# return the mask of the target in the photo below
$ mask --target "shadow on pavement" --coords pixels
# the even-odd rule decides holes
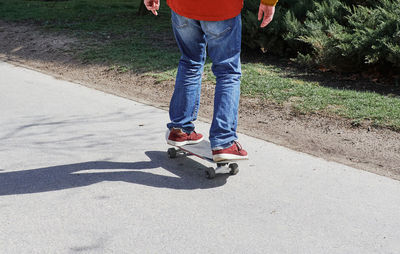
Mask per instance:
[[[0,196],[20,194],[37,193],[67,189],[86,186],[104,181],[120,181],[130,183],[140,184],[153,187],[189,190],[213,188],[221,186],[226,183],[228,175],[220,175],[212,180],[206,179],[204,175],[205,166],[189,158],[177,158],[172,160],[167,157],[166,152],[156,151],[149,151],[144,153],[150,158],[150,161],[128,162],[94,161],[32,169],[10,172],[4,172],[0,173]],[[147,169],[155,169],[160,167],[170,172],[176,176],[161,175],[140,171]],[[117,172],[78,172],[85,170],[113,170],[114,168]]]

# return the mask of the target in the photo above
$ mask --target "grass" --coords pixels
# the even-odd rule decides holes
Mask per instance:
[[[175,47],[167,46],[174,43],[170,28],[170,20],[168,8],[164,6],[158,17],[147,16],[136,16],[140,0],[84,0],[50,1],[14,0],[0,0],[0,19],[11,21],[24,21],[33,22],[48,30],[65,32],[86,41],[85,48],[79,50],[79,58],[89,63],[106,63],[112,66],[116,66],[122,70],[134,70],[138,72],[150,72],[159,73],[175,67],[179,54]],[[170,59],[174,60],[172,64]]]
[[[283,78],[278,76],[276,72],[283,71],[272,67],[267,68],[262,64],[248,64],[244,66],[243,74],[245,77],[242,81],[242,92],[247,95],[252,96],[259,96],[279,104],[289,103],[298,111],[304,113],[311,113],[322,112],[331,115],[336,115],[347,118],[352,119],[354,123],[358,123],[364,120],[370,121],[376,126],[391,128],[395,130],[400,130],[400,98],[396,97],[385,96],[372,92],[363,92],[347,89],[332,88],[321,86],[319,82],[307,82],[300,79],[290,78]]]
[[[62,32],[78,38],[84,42],[85,47],[76,49],[77,57],[87,63],[99,63],[108,65],[112,69],[122,72],[132,71],[144,75],[154,76],[158,81],[173,80],[176,74],[176,69],[179,58],[179,53],[174,41],[170,26],[170,15],[168,7],[163,1],[158,18],[151,15],[140,16],[136,15],[141,0],[80,0],[58,1],[6,0],[0,0],[0,19],[10,21],[21,21],[32,22],[48,30]],[[261,57],[259,60],[243,63],[242,94],[246,96],[257,97],[279,104],[290,104],[296,110],[305,114],[314,113],[322,113],[351,119],[356,123],[366,120],[377,126],[385,127],[400,131],[400,98],[382,95],[378,93],[326,87],[323,82],[311,81],[285,76],[284,68],[268,64]],[[207,62],[205,69],[205,82],[215,82],[211,70],[211,63]]]

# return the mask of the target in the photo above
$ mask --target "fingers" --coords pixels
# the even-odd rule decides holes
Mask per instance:
[[[157,16],[158,14],[157,10],[159,10],[160,4],[159,0],[144,0],[144,3],[147,9],[148,10],[152,12],[153,14]]]
[[[258,20],[260,21],[262,19],[263,15],[263,10],[261,5],[260,5],[258,13]]]
[[[261,28],[263,28],[267,26],[273,19],[273,18],[275,11],[275,7],[273,6],[269,6],[261,4],[260,4],[258,16],[258,20],[261,20],[262,16],[264,16],[261,24],[260,25]]]
[[[269,19],[264,19],[261,24],[260,27],[263,28],[267,26],[272,20],[272,18],[267,18]]]
[[[264,18],[260,26],[260,27],[264,28],[265,27],[271,22],[273,18],[273,13],[272,16],[270,12],[264,12]]]
[[[158,13],[154,7],[152,10],[151,10],[153,14],[157,16],[158,14]]]
[[[159,2],[158,0],[154,0],[153,2],[153,6],[152,13],[157,16],[158,15],[157,10],[159,10]]]

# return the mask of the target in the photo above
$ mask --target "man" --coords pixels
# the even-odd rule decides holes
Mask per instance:
[[[241,44],[241,17],[240,13],[243,6],[243,0],[166,0],[171,10],[172,26],[175,38],[182,55],[179,62],[174,91],[170,105],[169,113],[171,122],[167,124],[169,131],[167,138],[167,143],[174,145],[196,144],[203,140],[203,135],[195,132],[193,123],[196,119],[199,107],[201,86],[201,78],[206,57],[206,49],[212,61],[212,70],[216,78],[216,83],[214,99],[214,111],[209,136],[214,161],[247,159],[247,153],[237,141],[237,128],[241,70],[240,60]],[[261,0],[257,19],[262,20],[260,27],[264,27],[271,22],[275,11],[275,5],[278,0]],[[160,0],[144,0],[145,7],[157,16],[160,4]]]

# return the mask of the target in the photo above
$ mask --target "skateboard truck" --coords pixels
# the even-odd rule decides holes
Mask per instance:
[[[236,175],[239,171],[238,165],[237,163],[223,162],[218,162],[217,165],[218,166],[214,169],[213,167],[207,168],[205,172],[206,176],[209,179],[213,179],[217,173],[218,174],[228,173],[232,175]]]

